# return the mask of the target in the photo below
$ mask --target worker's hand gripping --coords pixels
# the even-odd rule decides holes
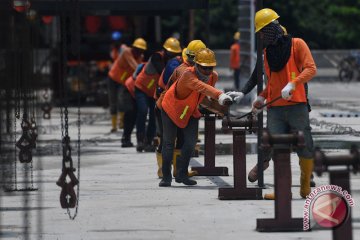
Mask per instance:
[[[229,91],[231,92],[226,92],[225,94],[231,97],[233,100],[234,101],[237,103],[239,103],[244,96],[244,93],[235,91]]]
[[[257,96],[257,97],[253,102],[252,107],[252,111],[254,114],[258,114],[263,111],[263,106],[262,108],[263,104],[264,106],[265,98],[261,96]]]
[[[292,96],[292,91],[296,90],[295,89],[295,84],[290,82],[282,89],[281,93],[282,97],[282,98],[286,100],[290,100]]]
[[[218,99],[219,104],[222,105],[230,105],[232,102],[232,98],[224,93],[220,94],[220,95]]]

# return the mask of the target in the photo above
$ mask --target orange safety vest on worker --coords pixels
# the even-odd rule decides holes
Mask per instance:
[[[314,77],[316,73],[316,66],[310,51],[307,45],[302,39],[298,38],[293,38],[292,40],[291,53],[288,61],[284,68],[278,72],[271,72],[266,56],[266,48],[264,51],[264,59],[265,69],[268,81],[266,87],[260,94],[260,96],[264,97],[268,103],[269,102],[277,97],[281,96],[281,90],[290,82],[295,83],[295,89],[292,93],[292,97],[289,101],[281,98],[267,107],[274,106],[285,106],[292,105],[300,103],[306,103],[307,99],[304,84]]]
[[[155,97],[156,101],[156,106],[160,109],[162,109],[162,102],[167,90],[177,81],[185,70],[189,67],[192,67],[185,61],[177,67],[172,74],[169,79],[166,86],[165,86],[164,90],[157,99]]]
[[[231,45],[230,52],[230,68],[232,69],[236,69],[240,68],[240,44],[236,42]]]
[[[140,63],[135,71],[132,76],[129,77],[125,82],[125,86],[133,98],[135,99],[135,82],[138,75],[142,70],[144,67],[145,63]]]
[[[205,96],[205,93],[211,97],[217,99],[222,92],[214,88],[213,87],[218,79],[218,74],[214,71],[210,77],[207,83],[204,83],[197,78],[194,67],[189,67],[184,72],[178,80],[167,91],[162,102],[162,108],[167,114],[172,121],[180,128],[185,128],[187,125],[191,116],[195,118],[200,118],[201,114],[198,109],[198,106]],[[182,84],[186,84],[188,89],[191,87],[190,93],[184,98],[180,98],[179,94],[181,89],[179,89]]]
[[[108,74],[110,78],[116,82],[121,84],[124,85],[127,78],[132,75],[136,68],[138,64],[142,62],[142,57],[135,59],[131,51],[131,48],[126,46],[127,45],[122,45],[121,48],[121,52],[117,59],[115,61]]]
[[[149,62],[148,62],[139,74],[136,81],[135,86],[137,88],[146,94],[147,96],[152,97],[153,97],[156,89],[158,80],[159,80],[160,74],[156,73],[154,74],[150,74],[150,75],[145,72],[146,66]],[[161,51],[160,51],[156,53],[159,53],[163,59],[164,56],[164,53]]]

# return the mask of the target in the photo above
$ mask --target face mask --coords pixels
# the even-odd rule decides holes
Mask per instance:
[[[206,75],[200,72],[200,70],[198,68],[197,64],[195,64],[195,71],[196,75],[198,78],[200,80],[204,82],[207,82],[209,80],[210,76],[211,75]]]
[[[280,25],[276,23],[270,23],[261,30],[262,34],[263,32],[263,37],[264,45],[272,45],[276,43],[278,39],[282,37],[283,33],[283,30],[282,30]]]

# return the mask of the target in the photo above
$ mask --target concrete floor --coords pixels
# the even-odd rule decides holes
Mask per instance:
[[[172,188],[158,188],[159,180],[156,175],[156,159],[153,153],[136,153],[135,148],[124,149],[120,147],[121,132],[109,135],[110,123],[107,110],[99,108],[83,108],[83,119],[93,119],[93,121],[85,121],[81,128],[82,148],[81,163],[79,212],[75,220],[69,220],[66,210],[60,207],[59,198],[61,188],[55,184],[61,172],[59,112],[54,108],[51,120],[43,120],[38,147],[43,156],[39,158],[34,158],[34,185],[39,191],[29,192],[28,208],[24,208],[24,199],[23,192],[2,193],[1,202],[1,239],[23,239],[24,226],[29,225],[29,239],[152,239],[156,240],[181,239],[275,239],[279,240],[302,239],[331,240],[331,230],[314,230],[309,232],[261,233],[256,231],[256,218],[274,218],[274,202],[263,200],[241,200],[223,201],[218,199],[218,188],[233,186],[233,164],[231,155],[216,156],[216,165],[228,167],[230,176],[194,177],[198,182],[197,186],[189,187],[173,182]],[[312,98],[316,103],[310,116],[320,121],[326,121],[349,126],[359,131],[360,122],[356,119],[336,118],[322,118],[320,112],[325,109],[333,111],[342,111],[346,110],[360,111],[358,103],[360,83],[347,84],[315,82],[310,84]],[[304,201],[299,194],[299,169],[296,155],[292,153],[292,217],[302,217]],[[360,240],[360,173],[351,175],[351,192],[356,205],[352,208],[353,226],[353,240]],[[359,137],[349,134],[330,135],[331,129],[313,125],[314,130],[318,132],[324,131],[328,134],[313,137],[335,138],[339,141],[359,142]],[[273,163],[265,173],[266,188],[263,193],[273,192]],[[247,154],[247,172],[256,163],[257,154]],[[18,189],[23,187],[24,168],[18,163]],[[321,178],[316,176],[315,180],[318,186],[330,183],[328,174],[324,174]],[[191,166],[203,165],[203,156],[191,160]],[[77,134],[77,127],[70,125],[70,135],[75,142]],[[221,135],[218,140],[231,142],[231,135]],[[76,121],[75,109],[71,109],[70,122]],[[348,153],[348,149],[330,149],[336,153]],[[73,151],[73,162],[77,164],[76,151]],[[225,87],[231,83],[225,82],[219,87]],[[24,222],[26,212],[28,216],[28,223]],[[248,182],[248,186],[256,186]]]

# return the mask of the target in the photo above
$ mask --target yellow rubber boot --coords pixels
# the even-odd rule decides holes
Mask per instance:
[[[162,178],[163,177],[162,168],[162,164],[163,160],[162,158],[162,154],[156,151],[156,156],[158,167],[157,174],[159,178]]]
[[[123,129],[124,127],[124,112],[120,112],[118,113],[119,115],[119,129]]]
[[[265,200],[275,200],[275,193],[267,193],[269,194],[265,194],[264,197]]]
[[[117,130],[117,115],[115,114],[111,116],[112,127],[111,132],[116,132]]]
[[[310,184],[311,178],[311,174],[313,170],[313,166],[314,162],[312,158],[300,158],[300,161],[299,161],[301,173],[300,180],[300,194],[302,198],[306,198],[307,195],[310,194],[311,190]]]
[[[173,176],[176,177],[176,167],[177,157],[181,155],[181,150],[179,149],[174,149],[173,160]],[[196,171],[188,171],[188,177],[192,177],[193,176],[198,175],[198,172]]]
[[[267,193],[269,194],[265,194],[264,197],[265,200],[275,200],[275,193]],[[292,193],[291,196],[292,198]]]

